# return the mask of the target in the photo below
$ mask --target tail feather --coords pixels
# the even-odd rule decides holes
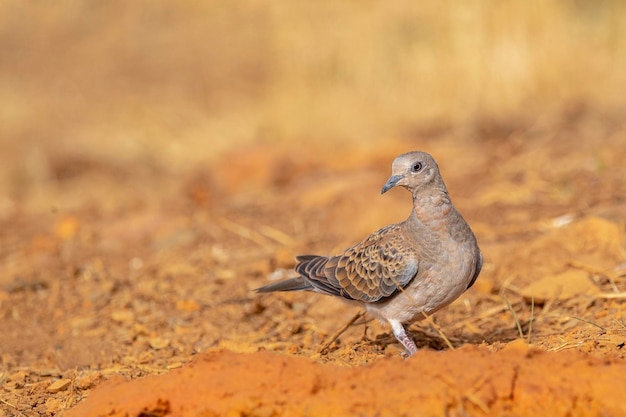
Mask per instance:
[[[254,290],[259,293],[265,293],[279,291],[312,291],[332,295],[340,295],[346,297],[337,286],[329,282],[325,274],[324,269],[330,258],[322,256],[310,255],[301,255],[296,257],[297,263],[295,270],[301,276],[270,284]]]
[[[314,288],[304,277],[300,276],[299,277],[293,278],[278,282],[267,285],[256,289],[255,291],[259,293],[266,293],[278,291],[286,291],[313,290]]]
[[[316,277],[323,277],[324,275],[323,271],[325,266],[328,261],[328,257],[311,255],[307,255],[303,256],[299,256],[296,258],[298,262],[295,268],[296,272],[305,277],[309,279]]]

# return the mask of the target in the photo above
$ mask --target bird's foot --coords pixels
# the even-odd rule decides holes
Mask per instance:
[[[418,349],[411,335],[403,324],[399,322],[394,321],[390,321],[393,333],[396,338],[405,348],[404,357],[409,358],[418,351]]]

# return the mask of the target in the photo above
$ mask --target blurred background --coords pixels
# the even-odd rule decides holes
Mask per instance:
[[[111,163],[141,170],[148,166],[174,173],[214,161],[227,150],[254,144],[307,147],[317,144],[374,149],[382,147],[391,139],[455,137],[460,141],[491,139],[504,140],[512,133],[540,129],[556,131],[563,123],[582,119],[600,140],[608,128],[623,123],[626,97],[626,4],[618,0],[568,1],[368,2],[235,1],[229,2],[183,0],[175,3],[161,1],[59,2],[4,2],[0,7],[0,146],[2,169],[0,214],[8,211],[23,188],[82,169],[59,161],[69,158],[76,164]]]
[[[311,356],[355,312],[333,299],[306,294],[256,295],[252,289],[292,273],[295,254],[330,254],[347,248],[383,225],[405,219],[411,207],[407,193],[399,189],[379,196],[394,157],[409,150],[425,150],[435,155],[454,202],[475,232],[485,257],[483,272],[473,289],[434,318],[455,345],[485,343],[495,350],[520,337],[549,351],[573,347],[603,354],[622,355],[625,312],[620,300],[626,288],[626,2],[620,0],[418,1],[191,1],[64,1],[0,2],[0,334],[4,335],[0,368],[22,372],[10,377],[12,403],[56,413],[43,384],[38,394],[29,387],[49,380],[50,368],[70,379],[77,368],[91,379],[77,385],[63,407],[71,406],[107,375],[122,374],[130,377],[163,372],[188,362],[195,354],[217,347],[241,351],[272,350]],[[356,364],[400,353],[385,327],[369,322],[350,328],[322,360]],[[418,345],[447,350],[433,329],[421,324]],[[616,329],[616,339],[598,338],[598,330]]]

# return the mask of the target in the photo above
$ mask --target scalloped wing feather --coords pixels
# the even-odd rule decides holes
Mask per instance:
[[[383,228],[372,234],[367,239],[348,249],[341,255],[329,257],[307,255],[298,257],[299,263],[296,267],[296,271],[308,280],[317,291],[322,293],[339,296],[349,299],[370,302],[379,301],[392,295],[405,286],[414,278],[418,270],[418,263],[412,246],[408,244],[399,224],[394,224]]]

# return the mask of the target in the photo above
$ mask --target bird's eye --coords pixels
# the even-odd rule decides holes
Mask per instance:
[[[418,172],[422,170],[423,166],[421,162],[415,162],[412,166],[412,168],[411,168],[413,172]]]

